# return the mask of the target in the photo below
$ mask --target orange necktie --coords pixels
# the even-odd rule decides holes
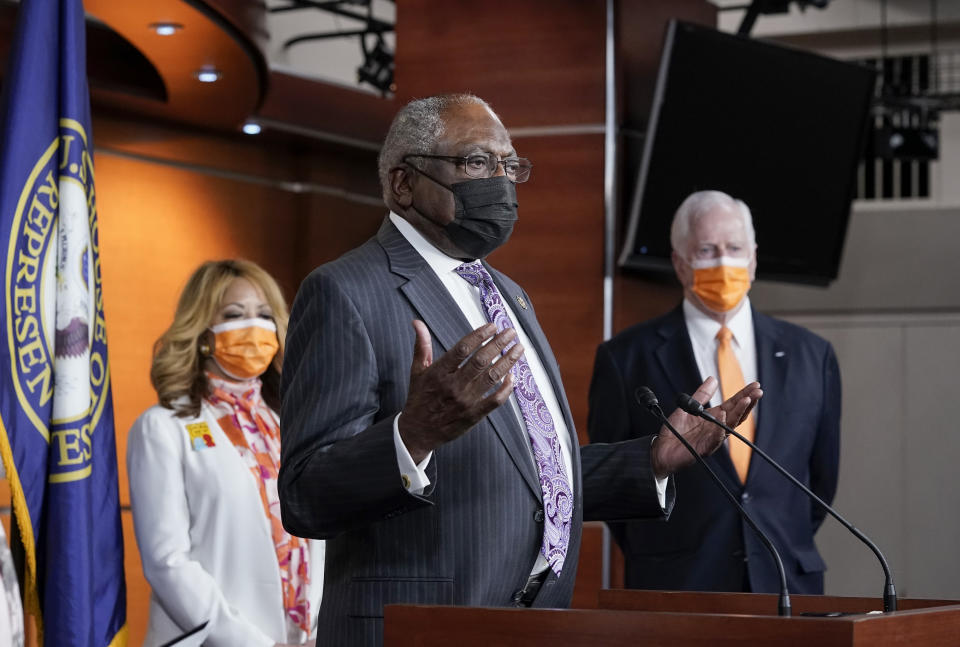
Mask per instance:
[[[741,368],[733,349],[731,341],[733,336],[732,332],[724,325],[717,334],[717,360],[719,377],[723,399],[728,400],[745,386],[745,382]],[[741,482],[746,481],[752,449],[735,437],[731,437],[728,441],[728,451]],[[755,436],[755,423],[752,413],[735,430],[753,443]]]

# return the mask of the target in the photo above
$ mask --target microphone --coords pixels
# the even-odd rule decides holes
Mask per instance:
[[[768,463],[782,475],[803,491],[810,498],[871,549],[881,563],[885,576],[885,581],[883,597],[883,611],[886,613],[897,610],[897,600],[895,588],[891,572],[884,556],[876,545],[851,523],[844,518],[833,508],[792,475],[773,459],[753,443],[727,425],[719,421],[704,409],[703,405],[688,395],[681,393],[677,399],[677,406],[692,415],[698,416],[717,425],[749,446]]]
[[[172,647],[192,636],[205,629],[209,622],[210,621],[204,621],[203,623],[178,636],[173,639],[162,644],[160,647]],[[197,639],[203,639],[205,635],[196,636]]]
[[[671,424],[659,406],[657,398],[653,392],[646,386],[636,388],[635,397],[638,403],[649,411],[660,420],[662,424],[670,430],[707,472],[720,489],[737,509],[748,524],[757,534],[769,551],[773,558],[777,567],[780,580],[780,595],[778,605],[778,616],[791,617],[791,605],[786,583],[786,577],[781,558],[767,535],[760,529],[734,496],[723,484],[719,478],[695,449]]]

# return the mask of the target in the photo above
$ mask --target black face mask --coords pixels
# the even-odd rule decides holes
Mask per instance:
[[[483,258],[505,243],[509,239],[518,216],[518,204],[515,185],[505,176],[469,180],[448,185],[418,169],[421,174],[453,193],[455,204],[455,219],[445,226],[445,232],[450,240],[461,250],[474,259]]]
[[[483,258],[505,243],[509,239],[518,218],[518,202],[514,183],[504,176],[497,176],[492,178],[477,179],[456,183],[450,186],[455,202],[455,219],[445,227],[446,233],[454,244],[473,258]]]

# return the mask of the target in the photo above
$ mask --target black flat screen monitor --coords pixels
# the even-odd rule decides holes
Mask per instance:
[[[687,195],[697,190],[718,189],[744,201],[751,208],[758,240],[758,278],[825,285],[837,277],[876,76],[871,68],[671,20],[667,29],[638,178],[635,185],[620,266],[660,271],[671,270],[669,231],[674,212]]]

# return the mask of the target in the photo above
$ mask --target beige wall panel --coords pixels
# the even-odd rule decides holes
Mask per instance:
[[[960,542],[960,478],[957,471],[960,458],[960,425],[957,414],[958,370],[960,366],[960,318],[937,325],[911,327],[905,333],[904,410],[906,419],[903,428],[905,483],[907,503],[905,510],[906,553],[904,566],[907,573],[905,584],[910,595],[920,597],[960,598],[960,560],[956,557]]]
[[[885,312],[960,309],[960,292],[955,278],[960,275],[960,256],[955,251],[960,236],[960,209],[901,203],[897,205],[857,206],[851,218],[838,280],[827,289],[768,282],[758,282],[750,292],[755,305],[766,311],[790,312],[819,311],[852,312],[867,310]],[[758,264],[763,268],[763,244],[759,239]]]
[[[906,569],[902,531],[904,499],[902,459],[903,396],[903,374],[902,329],[896,326],[876,326],[866,322],[832,324],[807,326],[833,343],[838,356],[843,387],[843,412],[841,422],[841,451],[840,480],[834,507],[846,518],[875,542],[887,558],[894,572],[895,582],[902,579]],[[873,553],[834,519],[828,518],[818,534],[817,542],[827,564],[826,593],[837,595],[880,596],[883,590],[882,568]],[[798,393],[794,397],[802,401],[804,394]]]

